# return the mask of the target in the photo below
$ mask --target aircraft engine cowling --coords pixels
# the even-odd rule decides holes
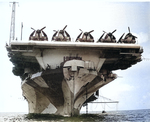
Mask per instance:
[[[68,31],[65,31],[65,30],[67,26],[67,25],[61,30],[57,30],[59,31],[54,30],[55,33],[54,33],[52,37],[52,41],[71,41],[70,35],[66,32]]]
[[[36,30],[33,28],[30,29],[34,30],[30,35],[29,40],[42,41],[48,41],[48,38],[46,34],[43,30],[44,29],[47,27],[42,27],[44,28]]]
[[[76,39],[76,42],[94,42],[94,37],[90,34],[95,30],[92,30],[88,32],[84,32],[80,29],[79,29],[81,32]]]

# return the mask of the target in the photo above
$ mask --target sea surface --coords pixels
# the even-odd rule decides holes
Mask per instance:
[[[134,110],[118,111],[108,111],[107,113],[103,114],[99,112],[90,112],[88,113],[97,114],[97,117],[94,118],[94,116],[90,122],[97,122],[150,122],[150,109],[146,109],[142,110]],[[57,120],[30,120],[26,118],[27,113],[0,113],[0,122],[65,122],[67,121],[62,119],[55,121]],[[81,120],[77,119],[79,120],[68,120],[68,122],[89,122],[89,120],[85,118],[83,121],[83,119]]]

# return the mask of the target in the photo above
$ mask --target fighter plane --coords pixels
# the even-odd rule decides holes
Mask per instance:
[[[116,39],[114,35],[112,34],[117,30],[115,30],[112,32],[106,33],[108,32],[102,31],[104,32],[97,42],[106,42],[115,43],[116,41]],[[106,35],[105,36],[105,37],[102,36]]]
[[[95,30],[92,30],[88,32],[84,32],[80,29],[79,29],[81,32],[76,39],[76,42],[94,42],[94,39],[92,35],[90,34]]]
[[[29,40],[33,40],[44,41],[44,40],[48,41],[48,38],[46,34],[43,30],[44,29],[47,27],[43,27],[42,29],[35,30],[35,29],[31,27],[32,30],[34,30],[30,35]]]
[[[53,36],[52,37],[52,41],[71,41],[70,35],[66,32],[68,31],[65,31],[65,30],[67,26],[67,25],[61,30],[56,30],[58,31],[54,30],[54,32],[55,32]]]
[[[125,33],[122,35],[118,41],[118,43],[136,43],[136,39],[137,37],[131,34],[133,33],[130,33],[130,28],[128,26],[128,29],[129,33],[123,38],[125,39],[122,39]]]

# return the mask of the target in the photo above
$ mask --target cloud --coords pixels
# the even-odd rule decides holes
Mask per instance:
[[[134,90],[134,86],[132,86],[128,84],[121,84],[118,90],[118,91],[123,92],[130,91]]]
[[[137,35],[138,39],[138,43],[141,44],[149,41],[149,34],[147,33],[141,32],[137,34],[134,35]]]
[[[145,99],[150,98],[150,92],[147,92],[144,96],[143,94],[143,99]]]
[[[149,101],[150,97],[150,92],[148,92],[144,95],[143,96],[140,102],[142,103],[140,104],[144,104],[143,105],[146,109],[149,108],[150,104],[150,99]]]

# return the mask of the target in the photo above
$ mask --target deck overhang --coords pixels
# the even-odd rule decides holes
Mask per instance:
[[[99,48],[112,49],[128,48],[132,49],[130,48],[135,49],[139,49],[141,48],[140,45],[136,44],[131,44],[115,43],[98,43],[82,42],[56,42],[40,41],[28,41],[24,42],[26,41],[15,42],[17,41],[13,42],[10,43],[11,47],[18,46],[32,46],[38,48],[97,48],[95,49]]]

